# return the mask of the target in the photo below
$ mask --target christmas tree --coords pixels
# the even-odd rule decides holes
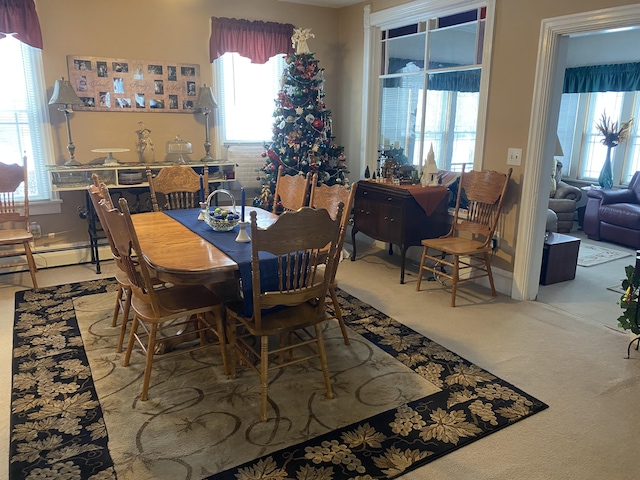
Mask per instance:
[[[261,195],[254,200],[254,205],[267,209],[272,208],[278,169],[282,164],[287,175],[318,173],[318,182],[330,185],[347,183],[344,147],[334,144],[331,115],[324,102],[324,79],[323,72],[313,54],[308,50],[307,39],[314,36],[308,29],[295,29],[292,41],[297,52],[286,57],[286,66],[282,78],[282,86],[275,101],[276,107],[274,112],[273,135],[271,141],[265,144],[265,150],[262,155],[266,160],[261,170],[263,185]]]

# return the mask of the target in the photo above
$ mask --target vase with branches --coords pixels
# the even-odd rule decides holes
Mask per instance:
[[[603,137],[601,141],[607,148],[607,152],[604,164],[598,179],[599,185],[603,188],[610,189],[613,185],[613,177],[611,157],[611,152],[613,148],[617,146],[628,138],[633,122],[633,118],[619,125],[617,121],[614,121],[603,112],[600,120],[596,125],[596,129]]]

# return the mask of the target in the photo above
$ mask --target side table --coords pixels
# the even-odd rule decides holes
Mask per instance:
[[[540,279],[540,284],[547,285],[574,279],[576,274],[578,254],[580,243],[580,239],[572,236],[551,232],[544,243],[542,263]]]
[[[580,199],[576,204],[576,208],[578,220],[579,229],[582,230],[584,221],[584,217],[588,198],[587,197],[587,192],[592,189],[602,188],[596,185],[588,185],[580,188],[582,192],[582,195]]]

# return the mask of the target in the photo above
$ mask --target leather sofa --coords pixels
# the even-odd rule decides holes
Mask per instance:
[[[576,203],[581,199],[582,191],[577,187],[569,184],[561,180],[562,163],[556,160],[555,170],[552,175],[551,189],[548,207],[556,213],[557,217],[557,231],[560,233],[569,233],[573,227],[576,210]]]
[[[605,240],[625,245],[636,249],[640,249],[640,171],[635,173],[627,188],[619,189],[605,189],[593,188],[587,191],[588,200],[586,205],[583,229],[588,238],[595,240]]]

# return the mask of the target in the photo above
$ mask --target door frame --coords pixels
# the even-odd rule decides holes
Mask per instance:
[[[592,11],[542,20],[528,140],[527,146],[528,160],[525,165],[522,187],[520,215],[517,231],[511,298],[518,300],[535,300],[538,294],[541,263],[545,229],[550,181],[550,174],[555,146],[558,113],[562,88],[560,80],[564,75],[566,40],[572,35],[597,32],[628,27],[640,26],[640,4],[635,4]]]

